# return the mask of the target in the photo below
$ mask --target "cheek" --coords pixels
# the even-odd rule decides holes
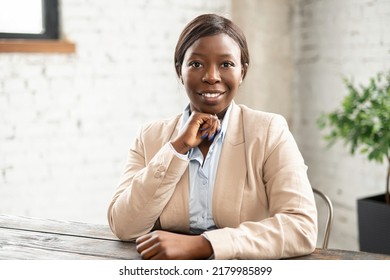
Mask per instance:
[[[191,93],[196,91],[196,87],[197,89],[198,87],[197,85],[200,83],[195,83],[193,79],[187,77],[185,78],[184,79],[184,83],[183,83],[185,90],[187,93]]]
[[[239,86],[240,84],[241,79],[241,75],[240,72],[234,72],[236,73],[231,73],[222,77],[225,83],[230,87],[235,88]]]
[[[195,85],[198,84],[201,79],[199,75],[199,74],[189,71],[185,72],[183,72],[182,77],[183,82],[186,87],[190,87]]]

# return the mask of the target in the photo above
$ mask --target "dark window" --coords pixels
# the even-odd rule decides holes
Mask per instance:
[[[2,0],[0,3],[0,38],[11,39],[59,39],[59,21],[58,0]]]

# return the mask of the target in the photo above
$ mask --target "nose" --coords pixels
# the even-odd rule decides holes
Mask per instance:
[[[202,76],[202,81],[210,84],[214,84],[220,81],[220,74],[217,66],[209,66],[204,73],[203,78]]]

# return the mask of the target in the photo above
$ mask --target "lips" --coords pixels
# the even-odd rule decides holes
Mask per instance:
[[[200,94],[202,101],[211,105],[213,105],[217,104],[222,97],[225,92],[221,91],[204,91],[199,93],[199,96]]]
[[[223,94],[221,93],[201,93],[202,97],[211,98],[216,98],[220,96],[221,95]]]
[[[206,90],[202,90],[198,91],[198,94],[204,97],[210,98],[214,98],[218,97],[226,92],[224,90],[210,89],[204,89]]]

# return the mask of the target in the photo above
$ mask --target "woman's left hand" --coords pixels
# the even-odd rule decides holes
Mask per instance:
[[[213,251],[210,243],[206,238],[201,235],[186,235],[173,233],[165,231],[154,231],[140,237],[136,240],[137,250],[141,255],[143,259],[155,259],[153,260],[162,259],[208,259],[213,253]]]

